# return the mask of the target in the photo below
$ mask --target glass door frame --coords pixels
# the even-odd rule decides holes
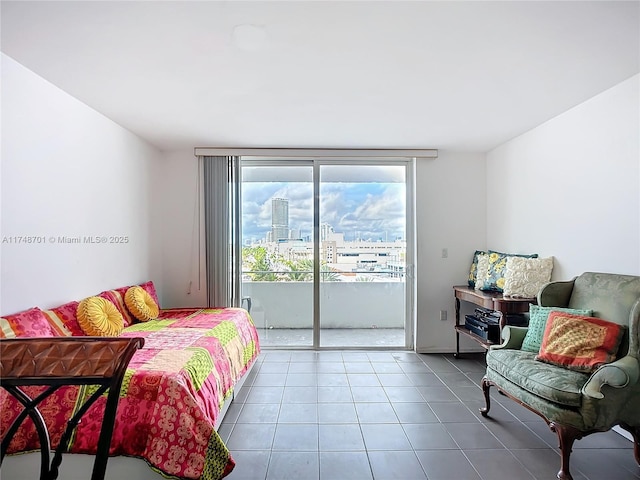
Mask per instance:
[[[416,157],[390,157],[346,156],[337,158],[332,156],[297,156],[293,157],[279,156],[258,156],[240,155],[240,172],[243,166],[267,167],[292,166],[313,166],[313,259],[313,315],[312,320],[313,334],[312,349],[317,350],[327,350],[345,348],[345,347],[320,346],[321,325],[320,320],[320,262],[321,247],[320,238],[320,169],[322,165],[362,166],[405,166],[405,193],[406,197],[405,226],[406,230],[405,287],[405,314],[404,323],[405,345],[398,348],[414,349],[416,300],[415,267],[416,240],[415,231],[415,169]],[[241,201],[237,221],[241,223],[242,216]],[[399,347],[376,347],[376,349],[396,349]],[[242,174],[241,172],[239,186],[241,197],[242,183]],[[374,347],[346,347],[356,349],[370,349]]]

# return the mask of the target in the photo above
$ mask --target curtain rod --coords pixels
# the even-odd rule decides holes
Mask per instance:
[[[369,149],[347,148],[256,148],[230,147],[194,147],[194,156],[308,156],[338,157],[351,156],[376,157],[401,157],[434,158],[438,158],[438,149]]]

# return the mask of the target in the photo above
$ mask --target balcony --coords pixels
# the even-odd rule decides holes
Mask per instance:
[[[405,344],[404,324],[405,320],[405,283],[397,280],[378,281],[322,282],[320,287],[321,337],[320,343],[321,347],[388,347],[403,348]],[[243,281],[241,296],[251,298],[251,315],[258,329],[262,347],[303,346],[312,347],[313,339],[313,283],[303,281],[287,282]],[[249,306],[245,300],[243,307]]]

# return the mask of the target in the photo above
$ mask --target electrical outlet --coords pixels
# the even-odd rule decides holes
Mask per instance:
[[[440,320],[442,321],[446,321],[447,319],[447,311],[445,310],[441,310],[440,313]]]
[[[448,250],[447,248],[443,248],[441,254],[442,258],[448,258]]]

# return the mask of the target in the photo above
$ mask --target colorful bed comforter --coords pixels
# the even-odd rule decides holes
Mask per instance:
[[[121,336],[146,338],[144,347],[136,352],[129,365],[121,390],[110,454],[140,457],[158,472],[182,479],[218,479],[228,474],[234,468],[234,461],[214,427],[224,401],[233,393],[234,386],[255,360],[260,348],[256,330],[246,310],[235,308],[217,309],[174,309],[162,311],[157,320],[135,324],[126,328]],[[54,393],[40,408],[49,429],[52,446],[57,446],[68,419],[95,387],[66,386]],[[106,394],[85,414],[73,437],[70,452],[95,454],[106,399]],[[39,443],[33,423],[28,419],[12,441],[9,453],[39,449]],[[21,408],[3,389],[0,393],[0,429],[5,432]],[[26,387],[25,391],[31,395],[42,387]]]

